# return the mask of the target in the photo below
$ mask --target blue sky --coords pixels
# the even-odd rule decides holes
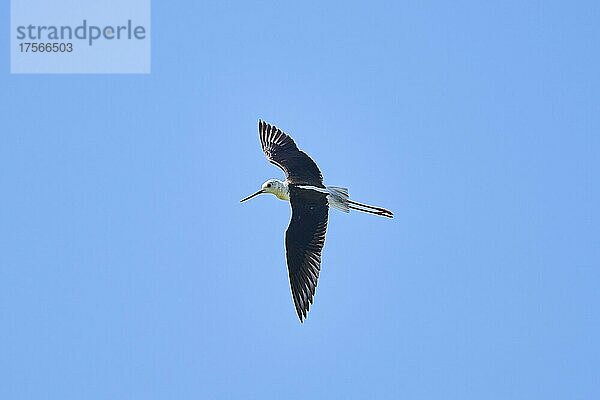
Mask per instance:
[[[276,2],[153,2],[151,75],[10,75],[8,37],[1,41],[0,122],[0,399],[105,399],[232,398],[588,399],[600,397],[599,233],[599,172],[600,7],[597,2],[401,2],[280,4]],[[305,324],[298,323],[289,292],[282,239],[291,214],[287,204],[265,195],[241,206],[239,199],[256,190],[265,179],[283,176],[261,154],[256,125],[259,117],[283,127],[319,163],[328,184],[347,186],[355,199],[393,209],[395,220],[332,212],[315,303]],[[9,5],[0,6],[0,19],[8,21]]]

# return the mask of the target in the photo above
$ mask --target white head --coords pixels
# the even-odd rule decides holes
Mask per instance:
[[[270,179],[263,183],[260,190],[253,194],[239,201],[242,202],[246,201],[260,194],[266,193],[270,193],[274,195],[278,198],[282,200],[289,200],[289,194],[288,187],[286,183],[276,179]]]

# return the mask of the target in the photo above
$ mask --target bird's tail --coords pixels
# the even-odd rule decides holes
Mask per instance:
[[[329,205],[341,211],[348,213],[350,209],[349,206],[349,197],[348,190],[349,189],[335,186],[327,186],[328,196],[327,195]]]
[[[327,186],[329,205],[337,209],[347,213],[351,210],[359,211],[389,218],[393,218],[393,213],[385,208],[378,207],[357,202],[349,199],[348,189],[335,186]]]

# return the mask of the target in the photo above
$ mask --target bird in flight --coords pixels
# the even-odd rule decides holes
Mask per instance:
[[[287,180],[268,179],[257,192],[239,201],[244,202],[258,195],[269,193],[282,200],[291,202],[292,216],[285,237],[286,257],[292,296],[297,314],[301,323],[305,320],[314,297],[321,266],[321,257],[327,227],[329,206],[347,213],[351,210],[359,211],[393,219],[393,213],[387,209],[356,202],[349,199],[348,189],[335,186],[324,186],[323,177],[316,163],[304,152],[299,149],[291,137],[276,127],[259,119],[259,136],[262,149],[269,161],[283,170]]]

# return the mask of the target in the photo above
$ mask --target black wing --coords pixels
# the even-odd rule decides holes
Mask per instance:
[[[306,318],[314,297],[320,270],[321,255],[324,244],[328,218],[328,204],[326,195],[312,190],[300,189],[290,184],[290,201],[292,209],[292,217],[286,233],[286,255],[292,295],[297,313],[301,323]]]
[[[259,120],[259,133],[262,149],[269,161],[279,167],[285,172],[288,182],[294,184],[310,185],[318,187],[323,187],[323,177],[316,163],[305,153],[298,148],[291,137],[276,127],[269,124],[263,121]]]

